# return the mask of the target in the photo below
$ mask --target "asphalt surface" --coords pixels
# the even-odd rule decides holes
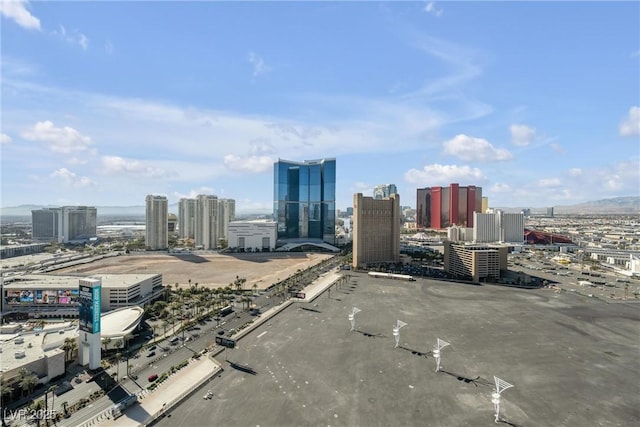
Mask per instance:
[[[354,273],[350,284],[323,294],[310,303],[295,303],[239,341],[237,347],[219,355],[219,363],[225,359],[254,371],[236,369],[225,361],[224,373],[206,386],[215,394],[209,401],[198,392],[157,422],[158,426],[417,426],[495,426],[491,398],[495,376],[515,386],[501,393],[501,423],[516,426],[637,426],[640,422],[640,365],[637,358],[640,345],[640,304],[612,303],[567,292],[559,293],[549,289],[530,290],[492,286],[478,286],[418,279],[415,283],[372,278]],[[438,338],[451,343],[442,350],[441,371],[436,373],[432,351]],[[401,329],[398,349],[391,332],[398,319],[408,324]],[[350,331],[349,314],[354,306],[363,310],[355,315],[355,331]]]

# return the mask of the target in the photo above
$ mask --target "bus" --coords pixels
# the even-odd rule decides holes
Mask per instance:
[[[224,307],[218,312],[218,315],[222,317],[227,315],[233,312],[233,307],[230,305],[228,305]]]

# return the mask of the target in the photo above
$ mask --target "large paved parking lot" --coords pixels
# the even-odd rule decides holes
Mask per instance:
[[[251,366],[256,374],[239,371],[225,364],[222,376],[206,386],[215,394],[212,400],[204,400],[199,391],[157,424],[163,426],[495,426],[491,399],[494,375],[516,386],[502,393],[501,414],[505,423],[516,426],[636,426],[640,421],[640,304],[610,303],[569,293],[556,293],[548,289],[526,290],[492,286],[479,286],[423,280],[408,282],[374,279],[354,273],[349,285],[322,295],[312,302],[293,305],[243,338],[236,349],[226,351],[217,358]],[[431,352],[438,337],[452,344],[442,350],[442,371],[437,373]],[[354,305],[363,311],[356,314],[356,331],[350,332],[348,315]],[[398,320],[408,323],[401,330],[398,349],[391,332]]]

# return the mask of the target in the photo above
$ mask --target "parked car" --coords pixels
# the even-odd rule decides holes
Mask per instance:
[[[156,379],[157,381],[158,375],[159,374],[155,374],[155,373],[153,374],[148,377],[148,381],[151,382],[155,381]]]
[[[147,356],[148,357],[152,357],[156,355],[156,352],[154,351],[152,351],[148,353]]]

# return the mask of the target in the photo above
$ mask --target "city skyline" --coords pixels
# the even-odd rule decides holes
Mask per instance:
[[[2,126],[0,137],[2,176],[2,208],[26,204],[116,206],[143,205],[146,194],[166,195],[169,204],[204,193],[237,200],[237,211],[273,210],[273,164],[280,159],[299,161],[336,157],[336,208],[343,210],[351,206],[355,192],[370,196],[379,183],[396,183],[403,205],[414,206],[417,188],[454,184],[481,186],[491,206],[542,206],[567,205],[616,196],[638,196],[640,117],[639,39],[638,2],[380,2],[165,2],[99,3],[2,1]]]

